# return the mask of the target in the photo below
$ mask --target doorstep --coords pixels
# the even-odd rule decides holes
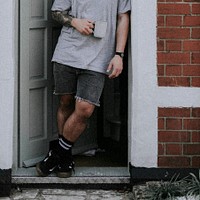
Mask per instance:
[[[35,168],[21,168],[17,170],[12,173],[12,184],[18,185],[19,184],[64,184],[68,185],[72,184],[75,185],[82,184],[80,185],[112,184],[126,184],[130,184],[130,175],[128,171],[128,168],[124,167],[79,167],[75,168],[75,174],[71,175],[73,176],[69,178],[59,178],[57,177],[53,174],[47,177],[38,177],[35,171]]]

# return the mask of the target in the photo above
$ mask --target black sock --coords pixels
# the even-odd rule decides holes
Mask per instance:
[[[49,150],[57,150],[59,147],[59,140],[61,137],[60,133],[59,135],[58,133],[58,138],[53,140],[49,142]]]
[[[65,138],[63,137],[65,136],[61,136],[59,139],[59,148],[61,156],[63,155],[63,156],[67,155],[71,155],[71,151],[73,144],[73,142],[71,142]]]

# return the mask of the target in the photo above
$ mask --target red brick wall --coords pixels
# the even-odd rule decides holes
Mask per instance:
[[[157,64],[158,72],[158,86],[173,86],[196,87],[200,87],[200,0],[158,0],[158,14],[157,45],[158,49],[157,56],[158,66]]]
[[[200,168],[200,108],[159,108],[158,111],[158,166],[161,167],[180,167],[180,168],[184,167],[188,168],[189,167],[195,167]]]
[[[161,86],[175,87],[179,86],[190,87],[200,87],[200,0],[157,0],[158,4],[158,13],[157,18],[158,22],[157,37],[157,58],[158,80],[158,85]],[[158,108],[158,167],[200,167],[200,108]]]

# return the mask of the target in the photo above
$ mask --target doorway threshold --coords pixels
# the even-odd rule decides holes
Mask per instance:
[[[76,167],[75,170],[75,174],[74,174],[69,178],[59,178],[54,175],[56,174],[52,174],[47,177],[38,177],[36,173],[35,168],[20,168],[12,172],[12,184],[18,185],[19,184],[48,184],[64,184],[68,185],[72,184],[74,185],[78,185],[82,184],[82,185],[103,184],[129,184],[130,182],[130,175],[127,167]]]

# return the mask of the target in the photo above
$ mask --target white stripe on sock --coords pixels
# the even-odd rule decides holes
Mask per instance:
[[[60,142],[61,140],[62,144],[69,148],[73,147],[71,146],[73,145],[66,143],[61,137]]]
[[[65,146],[59,141],[59,144],[63,149],[68,150],[70,149]]]
[[[72,145],[65,143],[62,139],[62,137],[59,141],[60,146],[61,144],[66,147],[65,148],[65,149],[69,149],[73,146]]]

